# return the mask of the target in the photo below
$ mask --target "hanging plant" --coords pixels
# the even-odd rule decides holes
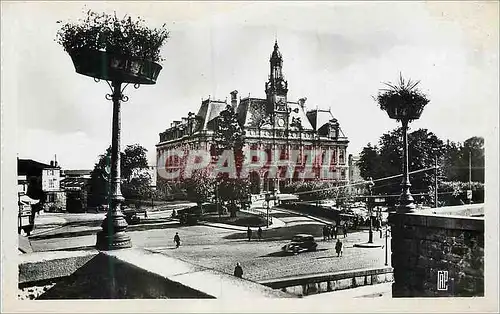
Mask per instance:
[[[162,47],[170,36],[164,24],[159,28],[150,28],[145,25],[145,21],[139,17],[135,19],[126,15],[120,19],[115,14],[99,13],[88,10],[85,18],[79,19],[75,22],[65,22],[57,33],[56,40],[71,57],[78,73],[96,78],[110,80],[118,80],[123,82],[143,84],[154,84],[162,67],[157,63],[164,61],[160,53]],[[63,23],[61,20],[56,23]]]
[[[88,9],[85,19],[78,19],[77,22],[66,22],[57,33],[57,42],[63,46],[68,53],[78,50],[83,49],[103,51],[141,58],[154,62],[159,62],[164,61],[160,54],[160,50],[169,37],[169,33],[165,28],[165,24],[160,28],[150,28],[145,25],[145,21],[139,17],[135,20],[131,17],[126,15],[120,20],[116,15],[116,11],[113,15],[105,13],[99,14]],[[56,23],[63,23],[61,20]]]
[[[421,82],[419,81],[413,82],[411,79],[405,80],[400,73],[400,78],[398,84],[383,83],[390,88],[381,89],[377,95],[376,100],[382,110],[386,111],[390,117],[399,121],[407,118],[409,121],[414,120],[419,118],[424,108],[430,101],[424,93],[416,87]]]

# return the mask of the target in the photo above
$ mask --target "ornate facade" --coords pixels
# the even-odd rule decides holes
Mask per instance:
[[[270,74],[265,86],[266,98],[255,98],[250,96],[243,98],[239,97],[236,90],[230,93],[230,102],[210,99],[203,100],[197,113],[191,112],[180,120],[172,122],[171,127],[159,134],[160,140],[156,147],[158,155],[167,153],[181,146],[191,149],[210,150],[212,136],[216,127],[216,118],[230,104],[235,110],[239,123],[245,132],[245,149],[255,149],[269,152],[278,150],[286,153],[292,150],[298,150],[302,158],[304,150],[315,150],[323,152],[332,152],[332,162],[329,167],[334,169],[335,173],[333,180],[343,184],[348,182],[348,168],[346,150],[349,141],[343,133],[337,120],[333,116],[330,110],[306,109],[306,98],[302,98],[297,101],[293,101],[288,98],[288,83],[283,76],[283,59],[276,41],[270,60]],[[268,169],[264,168],[250,174],[253,193],[258,193],[264,190],[280,189],[283,185],[295,179],[268,178]],[[158,187],[162,186],[160,176],[158,176]]]

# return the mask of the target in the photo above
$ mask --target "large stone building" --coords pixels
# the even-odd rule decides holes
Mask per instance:
[[[239,123],[245,132],[245,149],[256,149],[268,152],[280,150],[287,152],[292,150],[299,151],[302,158],[304,150],[316,150],[323,153],[328,152],[332,157],[329,167],[335,175],[330,179],[343,184],[348,182],[348,169],[346,151],[349,141],[340,128],[339,122],[335,119],[330,110],[315,109],[307,110],[305,97],[295,101],[288,98],[288,83],[283,76],[283,59],[276,41],[270,60],[270,72],[268,80],[265,84],[265,98],[257,98],[249,96],[244,98],[239,97],[236,90],[230,93],[230,102],[208,98],[203,100],[197,113],[190,113],[178,121],[173,121],[170,128],[159,134],[160,140],[156,146],[158,157],[182,146],[191,149],[203,149],[210,150],[213,135],[216,128],[217,117],[229,105],[235,109]],[[263,168],[256,172],[251,172],[249,176],[252,183],[252,193],[258,193],[263,190],[278,189],[295,178],[268,178],[269,172],[267,168]],[[158,187],[162,186],[162,178],[158,176]]]

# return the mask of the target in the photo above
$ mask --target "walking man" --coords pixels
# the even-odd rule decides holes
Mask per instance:
[[[262,230],[260,226],[259,227],[257,232],[258,234],[258,240],[260,241],[262,238]]]
[[[328,226],[326,225],[324,225],[323,230],[323,240],[326,241],[328,237],[329,232],[328,230]]]
[[[251,231],[250,226],[248,226],[247,233],[248,241],[250,241],[252,236],[252,229]]]
[[[347,223],[344,223],[343,227],[343,231],[344,237],[345,239],[347,236],[347,231],[348,233],[347,228]]]
[[[176,248],[179,248],[180,244],[180,237],[176,231],[176,233],[174,237],[174,241],[176,244]]]
[[[240,278],[242,278],[243,272],[242,268],[239,263],[237,263],[235,268],[234,271],[234,276]]]
[[[335,239],[337,239],[338,231],[337,226],[336,224],[333,228],[333,231]]]
[[[343,243],[339,240],[341,239],[337,239],[336,246],[335,244],[335,248],[337,255],[337,257],[342,256],[343,250]]]

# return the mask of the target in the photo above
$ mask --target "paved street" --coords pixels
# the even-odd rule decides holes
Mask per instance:
[[[285,236],[281,239],[259,242],[255,240],[248,242],[241,232],[227,229],[204,226],[181,226],[173,221],[167,228],[129,232],[133,242],[134,247],[148,248],[204,267],[215,269],[232,274],[236,262],[240,262],[245,272],[244,277],[255,281],[289,276],[348,270],[371,267],[383,266],[385,248],[353,248],[354,243],[365,242],[368,236],[367,232],[350,233],[346,239],[341,238],[344,243],[344,257],[336,257],[334,250],[334,240],[324,242],[321,238],[316,238],[319,244],[317,252],[308,252],[293,256],[283,256],[280,252],[281,246],[288,242],[289,237]],[[66,249],[91,248],[95,245],[96,238],[95,234],[77,237],[66,237],[37,240],[31,240],[33,251],[62,250]],[[180,234],[182,243],[179,249],[174,248],[173,237],[176,232]],[[318,228],[317,224],[302,225],[302,230],[309,227]],[[375,233],[375,241],[382,241]]]
[[[128,232],[135,247],[145,248],[205,267],[232,274],[237,261],[242,265],[245,278],[255,281],[292,276],[383,266],[384,262],[385,248],[354,248],[354,244],[366,242],[368,238],[368,231],[351,232],[346,238],[340,237],[344,244],[344,253],[342,257],[337,257],[334,249],[335,240],[323,241],[320,233],[325,220],[306,216],[278,208],[272,208],[269,213],[273,219],[273,228],[264,228],[263,241],[247,241],[245,227],[222,225],[211,225],[182,226],[175,220],[169,220],[172,210],[162,210],[148,213],[148,218],[144,220],[144,225],[132,225]],[[98,214],[43,214],[37,218],[37,228],[31,238],[31,246],[34,251],[94,249],[96,238],[95,233],[99,231],[104,214]],[[291,237],[298,233],[306,233],[313,234],[319,244],[317,251],[288,256],[281,254],[281,247],[290,241]],[[251,208],[255,211],[267,211],[262,201],[256,201]],[[173,237],[177,231],[181,238],[181,248],[175,249]],[[374,241],[385,245],[378,232],[374,232]]]

